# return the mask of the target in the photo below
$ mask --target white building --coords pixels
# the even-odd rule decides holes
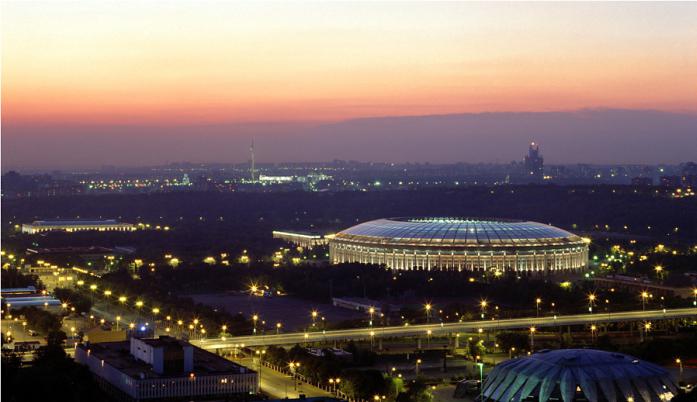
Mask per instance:
[[[257,373],[217,355],[171,337],[163,336],[157,339],[142,339],[132,338],[128,341],[90,344],[79,344],[75,351],[75,361],[88,366],[102,388],[120,400],[141,401],[193,398],[200,399],[245,399],[245,395],[253,395],[259,393],[259,387]]]
[[[50,231],[64,231],[68,232],[83,231],[133,231],[137,229],[133,224],[120,222],[112,218],[107,220],[40,220],[26,224],[22,224],[22,233],[33,234]]]

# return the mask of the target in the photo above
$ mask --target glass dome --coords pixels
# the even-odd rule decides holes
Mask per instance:
[[[541,351],[531,356],[507,361],[495,366],[484,382],[483,391],[484,400],[507,402],[514,401],[535,400],[542,402],[550,400],[603,402],[630,401],[658,402],[668,400],[677,392],[677,388],[666,370],[656,365],[624,354],[586,349],[568,349],[566,350]]]

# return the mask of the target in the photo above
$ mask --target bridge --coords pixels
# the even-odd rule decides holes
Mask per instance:
[[[355,341],[384,338],[442,336],[460,333],[477,332],[480,328],[484,331],[492,331],[529,328],[533,327],[538,328],[577,325],[586,325],[604,323],[634,321],[645,321],[687,318],[697,318],[697,307],[687,308],[614,312],[606,313],[590,313],[573,315],[518,318],[495,320],[484,320],[449,323],[440,323],[345,329],[336,330],[259,335],[207,339],[191,342],[205,349],[223,349],[247,346],[292,345],[296,344],[354,340]]]

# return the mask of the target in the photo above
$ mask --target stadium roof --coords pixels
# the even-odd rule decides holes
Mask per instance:
[[[552,226],[530,221],[497,220],[486,220],[462,218],[391,218],[369,221],[352,227],[338,233],[337,238],[376,240],[388,238],[394,243],[411,243],[416,240],[420,243],[426,243],[432,245],[529,245],[557,243],[583,243],[582,238],[569,232]]]
[[[587,349],[568,349],[566,350],[541,351],[531,356],[507,361],[495,366],[484,382],[483,395],[485,400],[502,401],[521,401],[533,396],[536,401],[561,400],[568,402],[579,400],[586,400],[590,402],[608,401],[609,402],[633,400],[637,402],[655,402],[668,399],[678,391],[666,370],[654,364],[646,362],[624,354]]]

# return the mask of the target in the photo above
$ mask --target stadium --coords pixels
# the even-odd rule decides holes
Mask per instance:
[[[559,401],[568,402],[577,401],[606,402],[641,401],[668,401],[679,391],[666,370],[654,364],[623,354],[589,349],[563,349],[550,351],[544,350],[527,357],[512,359],[496,365],[487,377],[482,390],[482,401],[502,402],[517,401],[533,401],[538,402]]]
[[[354,263],[381,264],[391,269],[410,270],[422,269],[429,270],[435,269],[465,271],[478,271],[538,273],[579,270],[585,268],[588,262],[588,240],[555,227],[535,222],[495,219],[441,218],[387,218],[362,223],[337,233],[329,243],[331,263]]]

